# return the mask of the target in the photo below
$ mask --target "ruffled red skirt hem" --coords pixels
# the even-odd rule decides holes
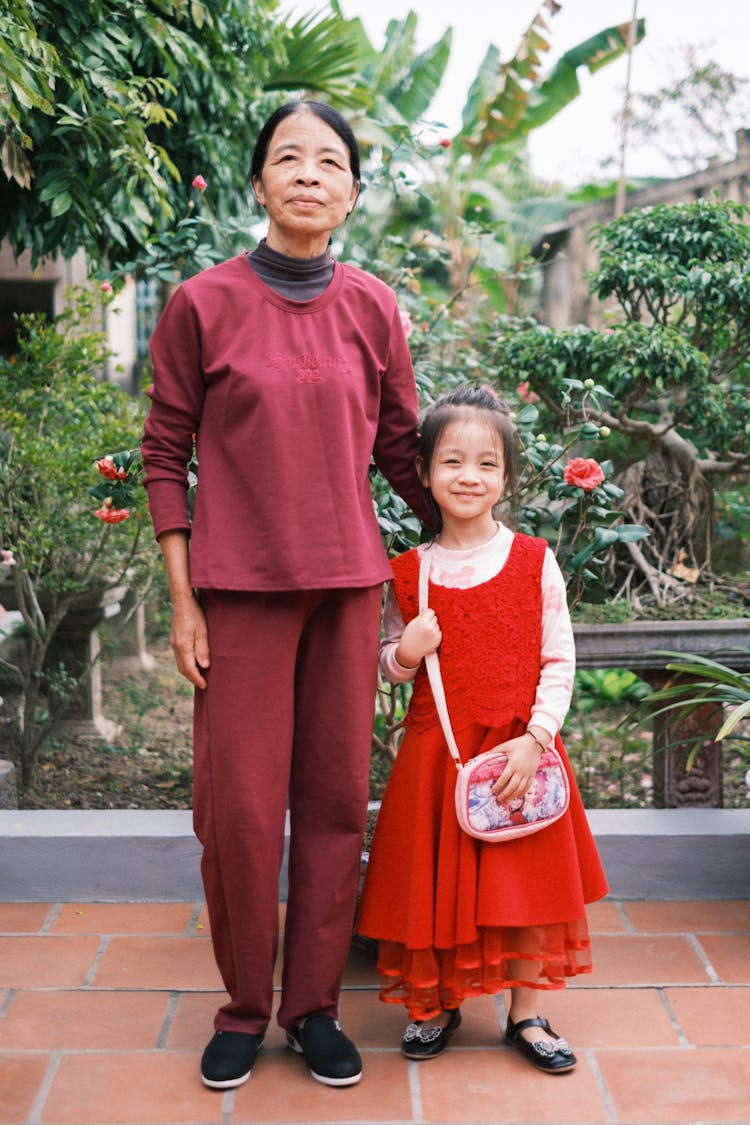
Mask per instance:
[[[398,1003],[406,1006],[410,1019],[423,1020],[433,1018],[442,1010],[458,1007],[465,998],[486,994],[493,995],[507,988],[526,987],[551,990],[565,988],[565,978],[590,972],[592,966],[588,931],[585,919],[570,922],[522,927],[480,927],[477,941],[450,949],[410,949],[398,942],[380,940],[377,969],[381,977],[380,999],[388,1003]]]

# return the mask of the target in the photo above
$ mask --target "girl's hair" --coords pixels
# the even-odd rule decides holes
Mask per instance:
[[[498,440],[503,459],[505,498],[512,505],[517,485],[518,438],[508,406],[490,387],[480,384],[466,384],[439,397],[426,411],[421,426],[418,457],[421,473],[429,477],[434,457],[441,438],[447,426],[465,416],[468,411],[481,415]],[[434,515],[433,526],[437,533],[442,526],[442,517],[438,506],[428,491],[428,499]]]
[[[347,147],[351,172],[355,182],[359,183],[361,179],[359,148],[353,132],[348,122],[339,112],[325,103],[313,100],[296,100],[284,104],[276,109],[265,122],[260,131],[253,152],[251,164],[251,180],[261,176],[266,161],[269,144],[276,129],[283,120],[294,114],[302,112],[311,112],[327,124],[337,134]]]

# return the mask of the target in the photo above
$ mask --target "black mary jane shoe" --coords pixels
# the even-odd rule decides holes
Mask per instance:
[[[567,1042],[553,1031],[546,1019],[538,1018],[522,1020],[515,1024],[508,1016],[505,1033],[505,1037],[508,1042],[517,1047],[534,1066],[547,1073],[554,1074],[563,1073],[571,1070],[576,1066],[577,1060]],[[521,1034],[526,1028],[540,1027],[556,1040],[552,1044],[546,1040],[529,1041]]]
[[[420,1022],[413,1022],[408,1025],[401,1042],[401,1051],[406,1058],[419,1061],[436,1057],[445,1049],[451,1036],[460,1025],[462,1020],[459,1007],[451,1010],[448,1022],[444,1027],[426,1026]]]

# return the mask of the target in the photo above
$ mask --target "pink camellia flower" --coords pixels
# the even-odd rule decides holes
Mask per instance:
[[[9,567],[16,565],[16,561],[12,551],[5,549],[0,549],[0,566]]]
[[[538,394],[530,390],[528,379],[518,385],[515,389],[519,398],[526,402],[533,404],[537,402],[539,398]]]
[[[407,337],[411,335],[414,330],[414,325],[409,311],[399,310],[402,324],[405,334]]]
[[[114,463],[113,457],[110,454],[96,461],[98,470],[102,476],[110,480],[123,480],[127,478],[129,472],[124,468],[118,468]]]
[[[111,283],[105,280],[100,284],[99,288],[101,292],[106,293],[112,292],[113,288]]]
[[[197,174],[192,181],[192,186],[201,193],[205,191],[208,185],[207,182],[202,175]]]
[[[109,506],[106,503],[94,513],[97,518],[108,524],[114,524],[122,522],[128,519],[130,514],[129,509],[119,509]]]
[[[565,467],[563,474],[564,481],[568,484],[582,489],[586,491],[592,491],[605,480],[603,470],[596,460],[589,458],[573,458]]]

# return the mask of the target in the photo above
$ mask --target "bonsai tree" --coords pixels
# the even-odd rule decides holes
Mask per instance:
[[[23,786],[31,786],[38,752],[47,730],[79,685],[66,668],[49,666],[50,649],[67,615],[83,602],[102,597],[125,582],[134,591],[145,591],[156,556],[151,535],[144,532],[145,498],[131,486],[127,495],[101,497],[98,506],[90,495],[82,495],[81,479],[90,479],[96,462],[108,488],[117,484],[129,455],[111,458],[106,454],[120,449],[142,426],[143,408],[117,385],[101,381],[108,354],[103,335],[90,327],[99,293],[81,290],[71,295],[68,310],[51,323],[40,315],[19,318],[17,353],[10,359],[0,357],[0,546],[6,590],[0,600],[17,606],[22,616],[26,642],[19,660],[0,660],[0,676],[22,699],[18,717],[14,716]]]
[[[628,542],[620,553],[615,589],[638,603],[645,594],[659,606],[694,597],[702,585],[715,579],[712,557],[716,481],[740,483],[750,467],[750,402],[747,383],[750,370],[750,231],[747,208],[728,202],[700,201],[629,212],[597,232],[600,260],[590,289],[612,305],[612,326],[603,330],[580,327],[557,331],[537,325],[497,338],[499,365],[530,385],[553,424],[567,412],[580,413],[580,405],[566,401],[566,380],[594,380],[596,392],[608,395],[589,418],[621,438],[615,447],[621,466],[617,480],[623,491],[622,508],[633,522],[648,527],[651,535],[642,543]]]

